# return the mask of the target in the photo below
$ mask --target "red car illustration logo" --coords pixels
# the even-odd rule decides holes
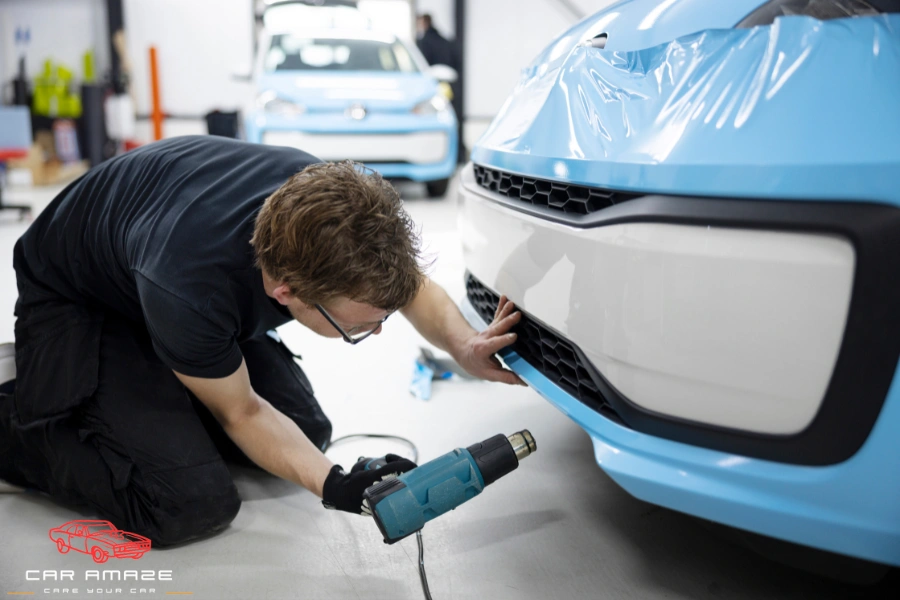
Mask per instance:
[[[59,552],[65,554],[71,549],[91,555],[95,563],[105,563],[110,557],[139,559],[151,548],[151,540],[137,534],[117,529],[111,522],[104,520],[74,520],[66,523],[49,531],[49,537],[56,545]]]

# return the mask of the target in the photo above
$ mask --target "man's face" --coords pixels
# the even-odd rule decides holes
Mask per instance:
[[[362,332],[374,329],[373,336],[381,333],[382,327],[381,322],[389,313],[383,310],[345,298],[341,298],[323,306],[330,316],[347,332]],[[288,309],[296,320],[316,333],[325,337],[334,338],[343,337],[335,328],[315,307],[311,307],[293,297],[286,305]]]
[[[426,32],[427,28],[426,22],[423,18],[419,17],[416,21],[418,35],[421,36]]]

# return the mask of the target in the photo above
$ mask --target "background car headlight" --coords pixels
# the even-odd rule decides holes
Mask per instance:
[[[417,104],[412,110],[413,113],[421,115],[430,115],[437,114],[448,109],[449,104],[445,96],[439,93],[430,99]]]
[[[304,113],[307,109],[303,105],[281,97],[274,92],[268,91],[260,95],[257,99],[257,106],[266,112],[286,116],[298,116]]]

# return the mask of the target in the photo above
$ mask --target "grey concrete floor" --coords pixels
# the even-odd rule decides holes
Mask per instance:
[[[401,317],[390,321],[383,334],[355,347],[317,337],[297,324],[289,324],[280,331],[288,344],[303,356],[302,363],[335,427],[335,436],[365,432],[403,435],[417,443],[422,461],[493,435],[529,428],[537,440],[538,452],[476,499],[426,526],[424,536],[427,571],[434,599],[712,599],[893,597],[887,587],[869,588],[844,585],[770,562],[710,531],[695,519],[638,501],[623,491],[595,464],[589,436],[531,390],[469,381],[438,382],[431,401],[416,400],[407,392],[413,361],[423,340]],[[417,569],[417,549],[414,537],[389,547],[382,542],[376,527],[369,519],[325,510],[311,493],[258,471],[234,468],[234,476],[244,503],[234,523],[222,534],[176,548],[152,550],[138,562],[112,559],[100,569],[172,570],[172,582],[85,583],[85,570],[96,568],[87,555],[58,553],[45,532],[68,520],[93,517],[34,493],[0,494],[0,592],[29,592],[49,598],[90,598],[97,588],[113,591],[104,597],[163,597],[184,591],[199,599],[422,599]],[[437,259],[432,276],[456,298],[463,296],[461,253],[456,235],[456,201],[453,189],[443,201],[426,200],[417,187],[405,188],[408,210],[422,227],[426,250]],[[0,341],[12,340],[15,284],[10,255],[15,240],[27,227],[6,214],[0,217]],[[348,468],[359,454],[405,453],[402,446],[389,442],[355,441],[336,446],[328,455]],[[75,582],[26,581],[28,570],[75,570]],[[44,207],[56,190],[11,190],[6,197]],[[153,589],[154,593],[132,594],[142,589]]]

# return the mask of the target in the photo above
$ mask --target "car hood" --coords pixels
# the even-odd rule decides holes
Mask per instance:
[[[552,54],[555,48],[558,54],[557,43],[570,48],[585,39],[589,39],[601,33],[607,33],[609,37],[606,48],[610,50],[635,50],[649,48],[685,35],[713,28],[731,28],[768,0],[657,0],[621,0],[584,19],[570,30],[557,37],[548,49]]]
[[[148,538],[146,538],[137,534],[126,532],[100,532],[89,536],[92,540],[105,542],[111,545],[117,545],[131,543],[148,541]]]
[[[418,103],[431,98],[438,92],[438,84],[435,79],[420,73],[399,74],[395,73],[361,72],[356,73],[320,71],[313,73],[290,71],[264,74],[260,79],[258,85],[259,92],[274,91],[279,97],[303,104],[309,110],[316,111],[343,110],[354,104],[362,104],[371,110],[408,111]]]
[[[611,43],[615,32],[588,18],[556,41],[525,70],[518,85],[472,153],[475,162],[509,171],[631,191],[723,196],[884,201],[900,204],[900,186],[895,185],[900,166],[900,114],[895,105],[900,84],[900,14],[822,22],[808,17],[780,17],[773,25],[748,29],[712,29],[686,35],[670,42],[643,49],[599,49],[575,43],[608,29]],[[615,8],[641,1],[613,6],[594,17],[606,20]]]

